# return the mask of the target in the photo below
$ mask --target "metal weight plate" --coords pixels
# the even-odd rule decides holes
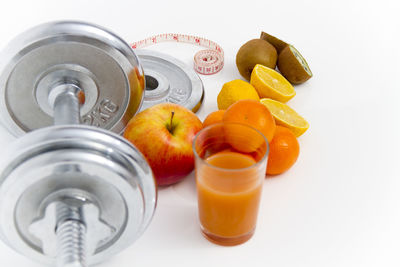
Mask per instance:
[[[81,125],[63,125],[40,129],[25,135],[11,145],[8,155],[0,160],[0,238],[22,254],[50,266],[56,266],[56,251],[54,231],[46,231],[46,226],[38,229],[41,235],[35,235],[31,225],[38,219],[44,217],[47,205],[55,201],[57,197],[77,194],[86,199],[90,199],[100,210],[100,217],[112,230],[107,237],[99,242],[93,234],[87,237],[86,245],[95,244],[96,252],[87,258],[89,265],[98,263],[111,257],[133,243],[145,230],[151,221],[156,207],[157,195],[157,189],[151,170],[146,161],[138,150],[124,138],[109,131]],[[99,228],[93,229],[88,216],[88,226],[87,231],[99,231]]]
[[[139,64],[137,57],[129,45],[119,37],[106,29],[91,24],[79,22],[55,22],[37,26],[20,35],[9,44],[1,55],[0,74],[0,102],[1,118],[4,124],[14,135],[18,136],[35,129],[45,127],[53,124],[52,111],[48,103],[48,95],[51,88],[59,83],[72,82],[85,91],[85,102],[81,108],[81,120],[83,124],[96,126],[119,133],[123,131],[130,118],[136,113],[140,106],[144,95],[143,71]]]
[[[137,49],[135,52],[139,59],[144,71],[146,83],[146,88],[143,103],[141,109],[142,110],[159,103],[168,102],[179,104],[195,112],[200,108],[204,95],[204,90],[202,81],[193,69],[177,59],[173,57],[154,51]]]

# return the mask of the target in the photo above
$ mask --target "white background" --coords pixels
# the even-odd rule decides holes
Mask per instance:
[[[216,97],[223,83],[240,77],[235,65],[236,52],[243,43],[258,36],[262,30],[293,44],[307,60],[314,74],[313,78],[304,84],[295,87],[297,94],[288,104],[309,121],[311,127],[299,140],[301,148],[300,156],[294,167],[284,174],[274,178],[266,179],[256,233],[250,241],[238,247],[220,247],[206,241],[199,233],[194,178],[191,174],[182,183],[160,190],[158,206],[153,222],[143,236],[126,251],[100,265],[125,267],[140,266],[303,266],[313,267],[362,266],[400,266],[400,93],[400,55],[398,46],[400,39],[400,10],[395,1],[249,1],[124,1],[36,1],[2,1],[0,19],[0,49],[16,35],[38,23],[63,19],[79,19],[103,25],[131,42],[159,33],[184,33],[206,37],[219,43],[225,51],[226,67],[217,75],[201,76],[206,90],[205,102],[197,114],[202,120],[210,112],[217,109]],[[172,55],[190,65],[194,53],[198,48],[189,45],[168,43],[150,48]],[[39,266],[0,243],[0,266]],[[3,158],[8,156],[7,144],[13,139],[4,129],[0,129],[0,143]]]

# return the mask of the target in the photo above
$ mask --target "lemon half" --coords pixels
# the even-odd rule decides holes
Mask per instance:
[[[295,135],[297,137],[301,136],[309,127],[309,123],[294,110],[287,105],[278,101],[272,99],[264,98],[259,101],[266,106],[272,114],[275,119],[276,124],[286,127],[292,131]]]
[[[278,101],[282,102],[286,102],[295,96],[296,92],[290,82],[285,79],[281,74],[274,70],[263,65],[257,64],[254,68],[251,75],[250,82],[258,92],[260,98],[271,98]]]

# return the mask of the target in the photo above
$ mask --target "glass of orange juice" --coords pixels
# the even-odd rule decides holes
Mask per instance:
[[[265,177],[269,147],[268,142],[261,132],[249,126],[235,123],[216,123],[201,130],[196,136],[193,143],[193,148],[195,156],[195,169],[198,199],[198,205],[200,224],[203,235],[209,240],[217,244],[228,246],[237,245],[245,242],[251,238],[255,230],[263,182]]]

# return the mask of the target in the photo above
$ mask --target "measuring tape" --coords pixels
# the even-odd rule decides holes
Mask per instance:
[[[141,48],[145,47],[162,42],[179,42],[188,43],[204,47],[209,49],[198,51],[194,57],[194,68],[197,72],[201,74],[208,75],[214,74],[218,72],[223,68],[224,62],[224,53],[222,48],[216,43],[210,40],[203,38],[195,36],[180,34],[174,34],[170,33],[168,34],[159,34],[131,44],[133,49]]]

